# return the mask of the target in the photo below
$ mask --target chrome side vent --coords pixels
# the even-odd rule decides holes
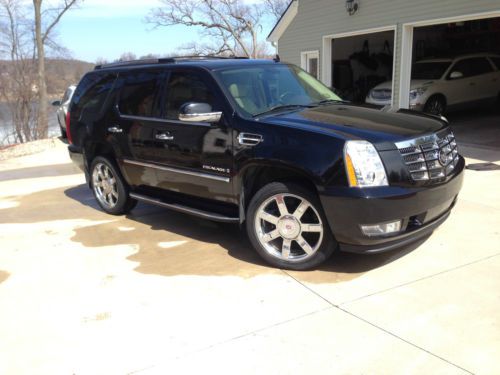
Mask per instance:
[[[255,146],[262,142],[263,141],[263,137],[261,135],[249,133],[240,133],[238,136],[238,141],[240,145],[249,146]]]
[[[439,134],[435,134],[397,143],[396,145],[411,176],[414,181],[423,181],[440,182],[445,180],[448,176],[452,175],[455,168],[458,163],[459,159],[456,141],[454,135],[449,129]]]

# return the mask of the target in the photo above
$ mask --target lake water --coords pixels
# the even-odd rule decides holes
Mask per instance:
[[[12,120],[9,109],[5,103],[0,103],[0,146],[4,146],[10,144],[8,143],[12,141],[12,137],[6,138],[9,134],[12,134],[13,130]],[[60,132],[56,114],[56,107],[49,105],[48,109],[49,113],[49,137],[58,136],[60,135]]]

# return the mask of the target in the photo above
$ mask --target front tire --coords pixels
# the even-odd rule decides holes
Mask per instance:
[[[252,244],[261,257],[271,265],[284,269],[305,270],[316,267],[330,257],[337,246],[329,227],[317,196],[301,185],[290,183],[276,183],[267,184],[255,194],[250,203],[247,213],[247,233]]]
[[[134,208],[137,203],[135,199],[130,198],[129,193],[129,188],[116,167],[109,159],[102,157],[96,157],[91,164],[91,186],[95,197],[100,207],[106,212],[113,215],[120,215],[125,214]]]
[[[444,98],[440,96],[431,96],[427,101],[424,107],[424,112],[434,115],[440,116],[444,114],[446,110],[446,102]]]

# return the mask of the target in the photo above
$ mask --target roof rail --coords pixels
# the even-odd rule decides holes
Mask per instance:
[[[97,70],[107,68],[127,66],[142,65],[162,64],[167,63],[175,63],[179,61],[192,60],[218,59],[249,59],[248,57],[238,56],[228,56],[230,57],[222,56],[215,56],[211,55],[205,56],[199,56],[181,56],[161,58],[123,61],[111,63],[96,65],[94,70]]]

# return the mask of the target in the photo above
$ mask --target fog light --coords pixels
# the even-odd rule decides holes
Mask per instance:
[[[397,221],[389,222],[385,223],[370,225],[361,225],[362,232],[367,236],[378,236],[385,235],[401,231],[401,226],[402,220]]]

